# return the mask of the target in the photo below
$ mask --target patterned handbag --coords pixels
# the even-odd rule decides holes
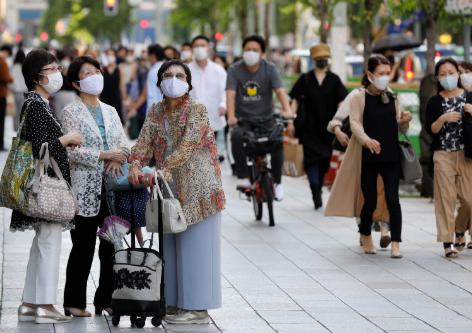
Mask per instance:
[[[48,144],[46,141],[42,146],[39,155],[41,158],[36,161],[35,172],[31,190],[29,194],[29,211],[27,215],[55,222],[68,222],[72,220],[78,211],[78,205],[74,194],[70,186],[64,178],[54,158],[49,156]],[[47,171],[51,165],[57,178],[48,176]]]
[[[24,110],[30,102],[25,100],[21,113],[23,118],[20,124],[17,136],[13,138],[12,145],[4,167],[0,182],[0,206],[16,210],[24,214],[28,214],[28,201],[30,186],[34,173],[34,161],[32,143],[21,138],[21,134],[26,118],[26,114],[24,114]]]

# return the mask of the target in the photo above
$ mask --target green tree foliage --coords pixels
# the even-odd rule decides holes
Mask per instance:
[[[234,7],[235,2],[227,0],[177,0],[175,4],[176,8],[173,12],[171,18],[173,25],[181,29],[185,29],[188,31],[195,29],[197,29],[200,33],[210,35],[219,30],[225,31],[228,27],[229,17],[231,8]]]
[[[131,25],[131,13],[132,7],[129,5],[127,0],[123,0],[119,1],[119,13],[115,16],[106,16],[104,12],[102,0],[49,0],[49,8],[46,12],[42,24],[43,29],[49,33],[51,37],[67,43],[74,41],[81,41],[89,43],[95,38],[102,39],[107,39],[113,42],[118,42],[120,38],[121,33]],[[68,23],[68,27],[65,35],[61,36],[55,31],[56,23],[61,19],[66,19]]]

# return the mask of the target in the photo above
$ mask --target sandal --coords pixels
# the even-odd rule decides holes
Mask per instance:
[[[449,247],[444,249],[445,251],[445,257],[448,258],[458,258],[458,251],[451,247]]]
[[[466,246],[465,239],[465,233],[456,233],[455,235],[456,241],[454,244],[454,248],[458,251],[462,251],[465,247]]]
[[[391,237],[388,235],[384,235],[386,236],[381,236],[380,241],[380,247],[384,249],[388,247],[390,245],[391,241]]]

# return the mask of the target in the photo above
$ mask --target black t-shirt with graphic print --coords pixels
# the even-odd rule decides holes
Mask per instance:
[[[249,119],[260,118],[268,118],[272,116],[274,112],[273,107],[273,91],[279,88],[283,87],[283,83],[275,65],[265,60],[261,60],[261,64],[258,70],[254,73],[249,72],[246,67],[245,63],[241,60],[232,65],[228,71],[226,90],[236,90],[235,107],[236,117]]]

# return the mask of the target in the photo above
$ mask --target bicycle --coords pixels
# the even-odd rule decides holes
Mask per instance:
[[[251,120],[251,122],[241,119],[238,120],[238,124],[250,124],[251,130],[246,132],[243,141],[243,145],[247,155],[247,165],[249,169],[251,187],[246,187],[238,186],[236,189],[246,196],[247,201],[252,201],[255,217],[257,221],[262,220],[263,212],[263,203],[267,204],[269,223],[271,227],[275,226],[273,203],[275,197],[274,188],[274,183],[272,175],[268,156],[274,149],[283,144],[283,139],[284,121],[276,116],[274,128],[268,129],[264,127],[268,119]]]

